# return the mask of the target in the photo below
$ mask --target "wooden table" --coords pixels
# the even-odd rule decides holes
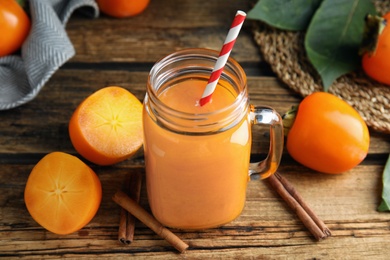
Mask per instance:
[[[152,0],[147,10],[137,17],[119,20],[102,16],[97,19],[90,19],[78,14],[73,15],[66,28],[78,54],[54,74],[35,100],[20,107],[0,113],[0,257],[24,259],[65,258],[84,259],[107,258],[118,259],[130,256],[141,258],[171,259],[178,258],[203,259],[253,258],[282,259],[387,259],[390,239],[390,213],[379,213],[376,209],[381,200],[382,182],[382,172],[390,150],[389,136],[371,130],[371,144],[368,157],[356,168],[342,175],[319,174],[298,164],[285,151],[279,171],[290,181],[319,216],[333,232],[333,236],[317,242],[294,213],[271,187],[267,181],[250,181],[247,193],[247,203],[241,216],[231,223],[219,228],[199,231],[171,230],[191,246],[185,254],[178,254],[171,245],[156,235],[141,222],[136,222],[135,241],[126,247],[117,241],[120,208],[110,198],[120,186],[126,175],[131,172],[144,173],[144,159],[141,151],[133,158],[114,166],[104,167],[89,164],[98,174],[103,186],[103,199],[97,214],[89,224],[78,232],[64,236],[56,235],[43,229],[30,216],[26,209],[23,198],[25,184],[32,167],[46,154],[56,150],[78,155],[71,144],[67,128],[70,117],[75,108],[86,96],[107,85],[119,85],[126,88],[143,100],[148,72],[156,60],[176,50],[193,47],[203,47],[218,50],[221,46],[236,10],[249,11],[251,1],[180,1],[176,0],[158,1]],[[282,114],[293,105],[299,103],[301,97],[279,81],[263,61],[251,34],[251,22],[246,22],[242,30],[231,55],[241,63],[248,75],[251,103],[270,105]],[[254,136],[253,158],[263,157],[267,151],[267,137],[260,131],[255,131]],[[145,209],[149,209],[144,185],[140,203]]]

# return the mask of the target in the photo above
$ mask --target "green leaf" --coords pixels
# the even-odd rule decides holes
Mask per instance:
[[[382,178],[383,182],[382,201],[378,208],[378,211],[390,211],[390,156],[389,156],[384,169]]]
[[[291,30],[305,30],[309,24],[310,21],[314,13],[320,4],[322,0],[261,0],[247,13],[247,18],[255,20],[259,20],[264,22],[272,26],[280,29]]]
[[[360,66],[359,48],[361,43],[364,29],[364,18],[368,13],[375,14],[376,12],[373,3],[369,0],[323,0],[313,17],[308,28],[305,38],[305,48],[309,59],[320,75],[323,83],[324,91],[328,91],[329,86],[340,76],[356,69]]]

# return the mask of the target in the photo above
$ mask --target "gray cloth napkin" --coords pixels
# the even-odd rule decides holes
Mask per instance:
[[[20,55],[10,55],[0,58],[0,110],[7,110],[19,106],[28,102],[35,98],[44,85],[55,72],[58,68],[76,54],[73,46],[69,39],[65,30],[65,25],[73,12],[78,8],[94,18],[100,14],[95,0],[29,0],[29,6],[31,21],[31,27],[29,35],[23,44]]]

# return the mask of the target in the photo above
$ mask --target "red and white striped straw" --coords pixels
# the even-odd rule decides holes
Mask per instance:
[[[217,60],[205,89],[199,102],[201,106],[202,106],[209,102],[214,91],[216,87],[224,67],[229,57],[231,51],[246,17],[246,13],[242,11],[237,11],[237,12],[228,33],[222,48],[220,52]]]

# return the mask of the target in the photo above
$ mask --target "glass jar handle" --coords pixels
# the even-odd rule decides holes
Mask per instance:
[[[250,118],[252,125],[260,124],[263,125],[270,125],[270,145],[268,154],[267,158],[262,161],[253,163],[250,164],[249,175],[258,174],[262,180],[263,179],[268,177],[275,173],[280,163],[283,151],[284,143],[283,125],[281,116],[273,109],[271,107],[263,106],[255,106],[251,105],[250,110]]]

